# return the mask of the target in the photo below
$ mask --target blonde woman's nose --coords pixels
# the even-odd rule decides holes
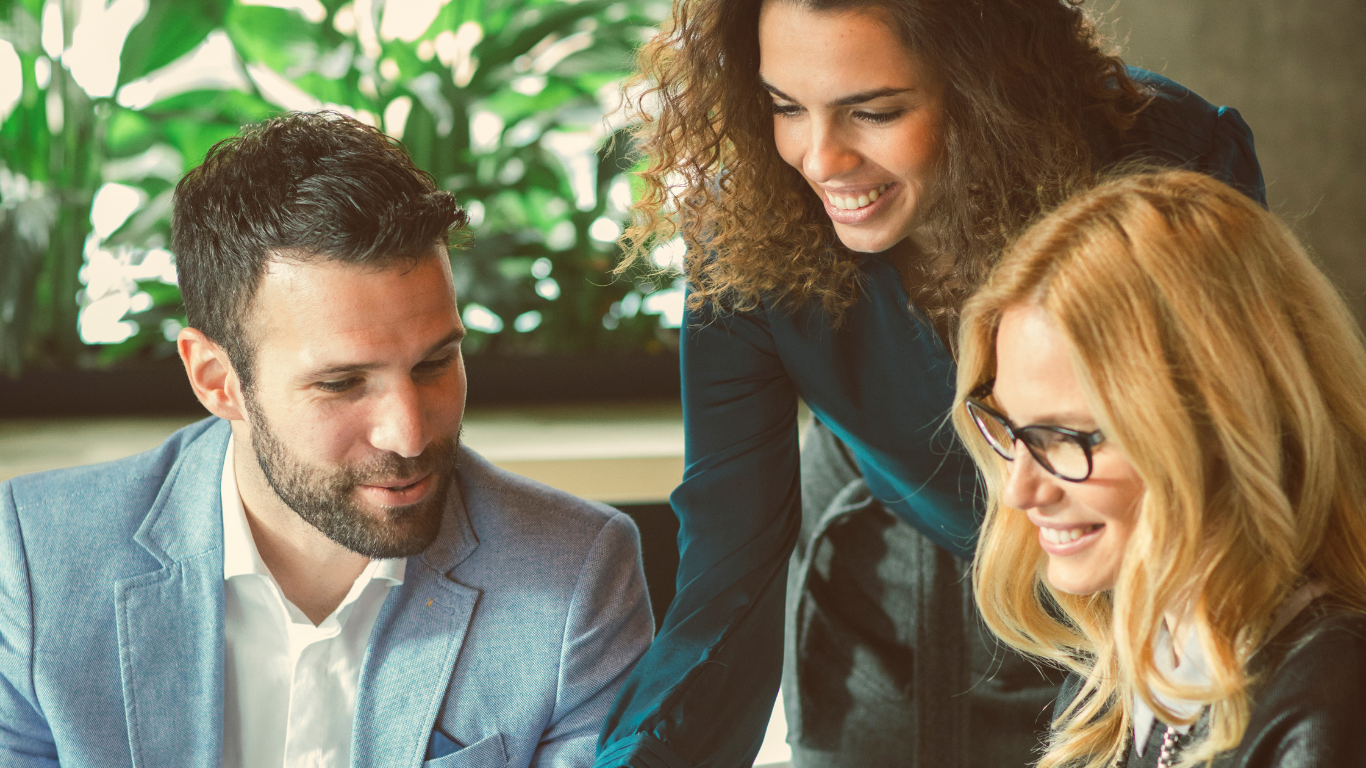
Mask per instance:
[[[1065,492],[1061,485],[1061,481],[1050,473],[1039,463],[1021,440],[1016,440],[1014,447],[1015,459],[1007,464],[1007,478],[1001,501],[1010,508],[1026,510],[1048,505],[1059,501]]]

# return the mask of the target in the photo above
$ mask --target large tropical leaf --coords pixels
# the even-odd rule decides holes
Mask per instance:
[[[119,81],[121,85],[144,76],[176,60],[202,43],[210,32],[221,25],[231,0],[150,0],[147,14],[130,32],[120,55]]]

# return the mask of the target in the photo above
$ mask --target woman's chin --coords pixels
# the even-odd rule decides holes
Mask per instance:
[[[1063,566],[1050,561],[1046,576],[1048,583],[1054,590],[1067,594],[1082,596],[1096,594],[1113,588],[1115,579],[1112,574],[1104,574]]]
[[[890,249],[907,237],[899,232],[893,233],[874,230],[860,226],[843,225],[836,222],[834,228],[838,238],[845,247],[857,253],[880,253]]]

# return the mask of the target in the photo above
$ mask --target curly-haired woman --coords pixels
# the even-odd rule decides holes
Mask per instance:
[[[1361,765],[1366,754],[1366,455],[1366,350],[1354,317],[1282,223],[1228,187],[1199,173],[1170,171],[1115,180],[1070,201],[1026,232],[963,310],[955,426],[986,476],[986,514],[974,564],[976,598],[989,627],[1013,647],[1072,671],[1054,710],[1059,716],[1040,768],[1088,768],[1213,765],[1219,768],[1298,768]]]
[[[1034,217],[1114,163],[1141,161],[1185,166],[1226,179],[1260,200],[1264,193],[1248,129],[1233,110],[1217,109],[1175,83],[1131,68],[1102,51],[1093,27],[1076,3],[1054,0],[675,0],[672,20],[640,53],[644,195],[626,237],[635,261],[676,234],[687,244],[688,311],[682,346],[687,471],[671,500],[681,522],[678,592],[653,647],[626,683],[603,738],[598,766],[747,766],[758,750],[782,668],[784,609],[788,615],[785,697],[794,761],[798,766],[1022,764],[1036,742],[1035,719],[1057,690],[1024,663],[998,664],[972,617],[963,618],[962,560],[972,554],[979,517],[973,468],[944,423],[953,401],[954,359],[949,345],[962,301],[981,281],[998,251]],[[809,406],[815,420],[798,452],[798,398]]]

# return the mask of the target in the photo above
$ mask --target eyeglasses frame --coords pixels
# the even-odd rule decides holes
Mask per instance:
[[[1063,481],[1077,483],[1084,482],[1091,476],[1093,469],[1093,449],[1105,441],[1105,436],[1101,430],[1083,431],[1049,425],[1029,425],[1018,427],[1004,415],[984,402],[984,398],[991,396],[995,381],[994,377],[974,389],[965,400],[964,407],[973,423],[995,453],[1007,461],[1014,461],[1013,457],[1007,456],[998,449],[989,435],[985,433],[981,424],[972,415],[969,405],[979,409],[998,421],[1006,430],[1012,441],[1012,447],[1015,442],[1022,442],[1033,458],[1045,471]],[[1062,435],[1080,445],[1086,458],[1087,470],[1084,476],[1076,479],[1063,476],[1042,456],[1032,443],[1020,436],[1026,430],[1040,430]]]

